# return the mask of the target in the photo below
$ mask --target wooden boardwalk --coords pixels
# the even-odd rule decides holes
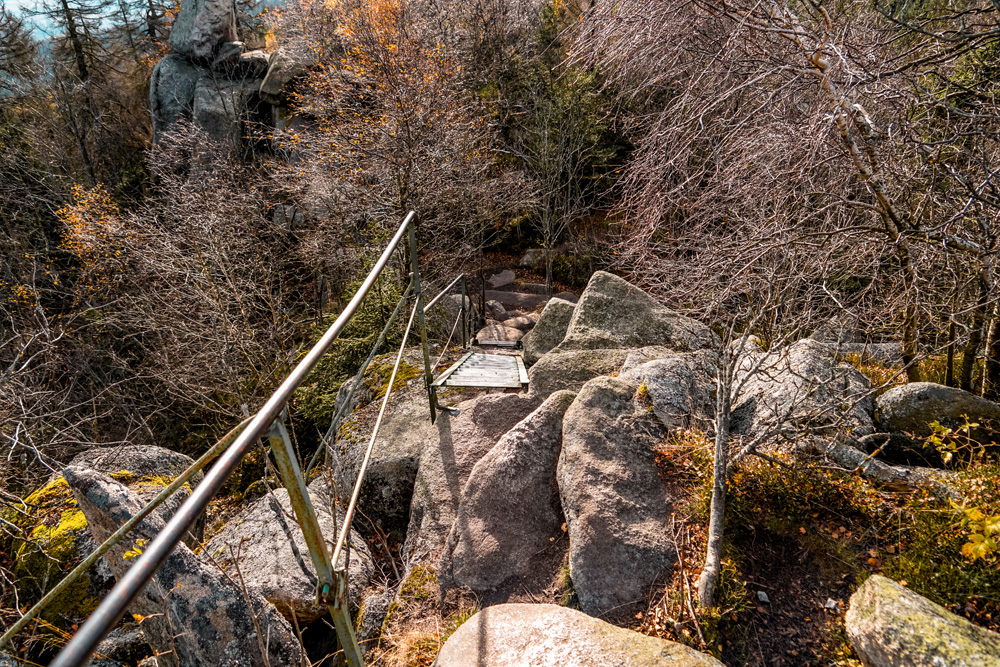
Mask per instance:
[[[528,377],[521,355],[496,355],[477,352],[468,352],[432,383],[436,387],[473,387],[496,388],[522,388],[528,385]]]

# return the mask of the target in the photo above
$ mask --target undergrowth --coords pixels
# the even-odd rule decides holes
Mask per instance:
[[[1000,558],[971,559],[962,550],[976,530],[982,530],[985,519],[970,522],[970,517],[1000,516],[1000,464],[982,460],[955,474],[953,485],[964,501],[960,504],[935,496],[928,490],[897,493],[878,488],[860,477],[817,461],[801,461],[772,451],[771,456],[785,465],[751,457],[729,473],[723,566],[715,608],[697,611],[703,642],[681,608],[683,586],[678,586],[679,569],[657,604],[640,620],[642,632],[688,643],[722,658],[728,664],[759,663],[760,620],[770,618],[770,609],[756,600],[756,591],[769,584],[786,593],[798,585],[804,586],[803,597],[831,594],[839,602],[836,611],[826,612],[821,608],[782,620],[782,629],[814,633],[811,659],[802,654],[796,659],[840,665],[859,665],[844,632],[843,616],[851,593],[871,574],[881,573],[983,626],[1000,630]],[[674,480],[681,475],[692,493],[679,514],[688,513],[685,542],[679,545],[687,578],[694,583],[704,556],[704,528],[707,523],[711,482],[711,440],[695,431],[673,435],[656,454],[661,473]],[[759,582],[752,579],[754,569],[760,570],[764,545],[788,545],[802,563],[785,568],[791,579]],[[784,648],[793,644],[776,635],[772,626],[772,648]]]
[[[295,408],[307,420],[325,429],[333,413],[337,394],[343,382],[355,374],[379,338],[404,290],[404,286],[392,270],[387,269],[327,353],[323,356],[304,383],[294,394]],[[399,346],[405,329],[407,309],[405,305],[391,327],[381,347],[383,354]],[[338,315],[330,313],[314,325],[313,338],[318,341]],[[361,287],[359,281],[345,286],[341,300],[345,302]]]
[[[908,379],[901,366],[887,363],[856,353],[843,354],[843,360],[855,367],[877,387],[875,395],[880,395],[892,388],[906,383]],[[923,358],[917,362],[922,381],[945,385],[947,378],[947,354],[940,354]],[[972,387],[981,386],[984,367],[982,360],[976,360],[972,381]],[[963,362],[964,355],[961,351],[954,354],[953,367],[954,377],[958,378]]]

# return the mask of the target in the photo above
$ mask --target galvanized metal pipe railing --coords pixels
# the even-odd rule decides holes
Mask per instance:
[[[424,307],[424,312],[426,313],[456,285],[465,278],[465,274],[460,274],[432,300]]]
[[[371,457],[376,439],[380,429],[406,345],[407,340],[416,314],[419,309],[420,304],[418,300],[414,305],[394,364],[376,421],[372,430],[345,515],[340,534],[334,547],[332,561],[336,567],[340,559],[341,552],[348,538],[363,483]]]
[[[281,384],[231,446],[227,449],[191,495],[70,641],[49,667],[77,667],[86,663],[99,642],[124,614],[129,604],[143,589],[173,550],[196,518],[206,507],[241,460],[249,446],[269,431],[292,395],[348,323],[388,262],[392,254],[410,229],[415,213],[410,211],[358,291],[334,323]]]

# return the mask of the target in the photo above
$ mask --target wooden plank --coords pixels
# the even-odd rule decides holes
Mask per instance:
[[[519,376],[519,380],[522,385],[529,385],[529,380],[528,375],[521,356],[515,357]]]
[[[520,341],[497,341],[484,340],[475,342],[477,346],[487,346],[509,348],[517,348],[521,346]]]
[[[509,382],[503,383],[496,381],[481,381],[469,380],[458,383],[449,383],[445,386],[454,387],[472,387],[495,388],[521,388],[521,384],[518,382]]]
[[[433,386],[471,387],[519,388],[527,384],[527,374],[520,356],[492,355],[470,352],[461,358],[434,382]]]
[[[448,377],[453,373],[470,357],[475,353],[470,351],[462,357],[451,366],[436,380],[432,384],[432,386],[443,386]]]

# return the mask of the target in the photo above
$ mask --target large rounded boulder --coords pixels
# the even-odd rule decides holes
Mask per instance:
[[[631,374],[622,378],[598,377],[585,384],[563,419],[563,443],[558,466],[557,479],[570,542],[569,560],[570,576],[582,610],[592,615],[633,613],[650,589],[669,578],[677,555],[665,528],[674,506],[656,465],[655,448],[668,432],[667,427],[652,413],[639,389],[643,381]]]
[[[526,573],[536,556],[559,534],[563,518],[556,481],[556,470],[562,439],[562,418],[575,396],[571,391],[554,393],[537,409],[506,433],[473,468],[464,489],[439,570],[442,587],[465,585],[475,591],[493,590],[509,579]]]
[[[601,271],[594,273],[575,308],[564,337],[557,349],[564,350],[624,349],[658,345],[670,346],[676,351],[688,351],[718,346],[718,337],[705,325],[664,306],[646,292],[615,275]]]
[[[26,496],[24,507],[10,506],[0,516],[23,533],[24,538],[14,540],[12,547],[20,591],[25,602],[37,600],[57,583],[66,572],[98,547],[88,528],[88,523],[63,475],[55,474],[45,485]],[[143,503],[150,501],[194,462],[190,457],[156,446],[95,447],[74,457],[69,465],[105,475],[124,485]],[[114,584],[114,577],[102,559],[70,587],[67,592],[47,607],[41,616],[44,620],[66,628],[88,615]],[[169,520],[204,476],[199,471],[156,510],[157,515]],[[201,538],[204,527],[203,513],[189,531],[188,546],[195,546]]]
[[[722,667],[722,663],[712,657],[680,644],[648,636],[623,628],[618,627],[575,610],[549,604],[503,604],[486,608],[465,622],[448,639],[435,662],[435,667],[648,667],[668,665],[676,667]]]
[[[788,430],[843,430],[861,436],[874,432],[874,385],[854,367],[839,361],[835,347],[812,339],[803,339],[789,346],[765,352],[749,351],[738,360],[736,384],[740,389],[734,401],[732,428],[734,433],[764,439]]]
[[[269,493],[235,517],[205,545],[204,552],[229,572],[239,571],[247,588],[258,593],[290,620],[294,617],[300,626],[312,622],[329,612],[325,606],[315,604],[316,576],[303,533],[296,519],[287,490],[282,488]],[[360,535],[352,529],[349,538],[350,561],[348,565],[349,601],[353,610],[358,608],[363,591],[370,581],[375,571],[374,561],[369,549]],[[316,514],[318,524],[331,552],[338,536],[338,526],[343,526],[344,511],[337,506],[329,485],[321,478],[309,485],[310,501]]]
[[[179,543],[156,571],[151,581],[130,604],[129,611],[143,617],[142,627],[145,638],[157,654],[159,665],[193,667],[227,664],[283,666],[301,664],[302,654],[291,625],[257,593],[240,585],[238,574],[228,576],[195,556],[184,543]],[[142,508],[144,502],[126,487],[107,476],[84,468],[68,467],[62,472],[96,541],[104,541]],[[139,522],[127,539],[117,543],[102,559],[118,579],[132,567],[131,560],[166,527],[163,517],[154,512]]]
[[[916,382],[894,387],[878,398],[879,424],[880,430],[892,433],[904,433],[917,438],[929,436],[934,431],[930,424],[936,421],[946,428],[958,429],[967,422],[980,424],[971,431],[972,438],[984,444],[996,441],[1000,432],[1000,405],[960,389],[929,382]]]
[[[525,363],[530,366],[535,363],[544,355],[561,343],[566,333],[576,305],[560,298],[552,298],[547,303],[534,327],[522,339]]]

